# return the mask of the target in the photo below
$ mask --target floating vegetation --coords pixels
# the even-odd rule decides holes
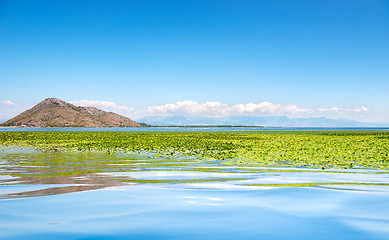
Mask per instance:
[[[199,159],[218,160],[225,164],[236,165],[270,167],[304,167],[324,169],[333,168],[343,169],[352,168],[362,168],[389,169],[389,132],[381,131],[258,131],[239,131],[237,132],[0,132],[0,146],[5,147],[14,147],[33,148],[48,152],[67,151],[94,151],[112,154],[117,152],[142,155],[147,159],[164,157],[175,158],[192,156]]]

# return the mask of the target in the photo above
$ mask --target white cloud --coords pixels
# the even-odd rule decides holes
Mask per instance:
[[[330,108],[321,108],[317,110],[320,112],[328,112],[332,111],[333,112],[338,112],[341,110],[337,107],[334,107]]]
[[[356,113],[367,112],[371,110],[363,106],[361,108],[353,109],[348,109],[348,110]]]
[[[9,100],[4,100],[6,101],[2,101],[3,104],[10,105],[15,105],[15,103]]]
[[[218,102],[211,102],[199,103],[195,101],[180,101],[175,103],[148,107],[147,112],[152,115],[194,115],[214,117],[220,117],[240,115],[250,115],[283,114],[291,114],[304,113],[311,112],[311,110],[297,107],[297,106],[291,104],[285,105],[279,104],[275,104],[268,102],[242,104],[230,105]]]
[[[126,115],[133,111],[135,109],[133,108],[129,108],[129,107],[117,104],[114,102],[102,101],[96,100],[90,101],[92,100],[78,100],[80,101],[75,101],[69,102],[77,106],[92,106],[102,110],[109,111],[117,113],[124,115]]]
[[[367,112],[371,110],[366,107],[362,106],[362,107],[354,109],[342,108],[337,107],[327,108],[321,108],[317,110],[320,112],[328,112],[343,113],[341,114],[349,112],[358,113]]]

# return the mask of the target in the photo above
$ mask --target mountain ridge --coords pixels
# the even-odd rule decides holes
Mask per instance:
[[[136,122],[126,117],[112,112],[108,112],[92,107],[86,107],[76,106],[72,104],[56,98],[47,98],[33,107],[25,111],[11,119],[0,124],[0,126],[25,127],[139,127],[148,126],[145,124]]]
[[[285,116],[242,116],[220,117],[210,118],[212,117],[186,116],[147,116],[149,117],[137,118],[136,120],[155,126],[176,126],[183,125],[181,126],[200,125],[234,125],[253,126],[276,127],[389,127],[389,124],[372,123],[362,122],[344,119],[331,119],[323,117],[299,118],[292,118]]]

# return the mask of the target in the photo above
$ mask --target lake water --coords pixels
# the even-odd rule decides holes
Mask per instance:
[[[349,128],[336,128],[330,127],[326,128],[320,127],[160,127],[122,128],[78,128],[80,127],[74,128],[27,128],[5,127],[0,128],[0,132],[15,131],[147,131],[209,131],[318,131],[323,130],[323,131],[346,130],[344,131],[353,130],[370,130],[385,131],[389,131],[389,127],[378,127],[356,128],[351,127]]]
[[[389,239],[389,172],[368,169],[332,170],[240,167],[228,166],[216,161],[200,161],[195,158],[169,159],[149,159],[144,156],[136,156],[121,154],[81,153],[51,153],[22,149],[10,149],[0,151],[0,239],[355,239]]]

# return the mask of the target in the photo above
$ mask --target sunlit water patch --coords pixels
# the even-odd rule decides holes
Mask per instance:
[[[298,168],[266,168],[222,165],[217,161],[200,161],[195,158],[161,159],[148,159],[147,156],[118,154],[59,152],[55,153],[13,149],[0,152],[0,239],[7,239],[389,239],[389,172],[370,169],[325,170]]]

